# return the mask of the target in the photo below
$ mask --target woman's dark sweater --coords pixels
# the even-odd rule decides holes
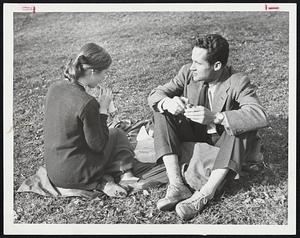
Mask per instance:
[[[46,168],[49,178],[54,185],[65,188],[88,189],[94,189],[103,174],[103,168],[107,161],[103,154],[103,151],[108,140],[109,134],[107,123],[107,115],[103,114],[99,114],[99,104],[93,97],[86,93],[82,86],[64,80],[53,84],[49,89],[46,97],[45,116],[44,135]]]

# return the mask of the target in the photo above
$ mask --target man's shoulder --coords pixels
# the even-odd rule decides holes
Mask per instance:
[[[230,70],[230,75],[227,80],[229,81],[232,86],[234,86],[242,84],[249,81],[249,78],[246,73],[240,72],[235,70],[231,67],[228,67],[229,72]]]
[[[181,68],[180,71],[183,73],[189,73],[190,72],[190,68],[192,64],[190,63],[186,63],[188,64],[184,64]]]
[[[188,80],[189,81],[192,77],[192,70],[191,72],[190,68],[192,64],[190,63],[183,65],[179,71],[178,75],[182,75],[181,76],[184,80]]]

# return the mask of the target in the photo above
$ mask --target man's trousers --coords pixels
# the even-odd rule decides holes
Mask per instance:
[[[236,178],[238,178],[240,174],[242,165],[244,161],[243,160],[250,156],[253,151],[253,146],[256,146],[257,138],[257,131],[252,131],[244,133],[238,136],[234,136],[230,135],[224,130],[223,126],[218,126],[218,133],[212,134],[207,134],[206,126],[192,121],[181,115],[175,116],[167,112],[162,113],[154,112],[154,145],[157,159],[161,159],[164,155],[173,154],[178,155],[180,161],[181,151],[181,142],[203,142],[220,148],[215,160],[212,170],[216,169],[227,168],[235,172]]]

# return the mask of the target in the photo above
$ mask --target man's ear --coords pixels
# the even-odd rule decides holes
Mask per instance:
[[[221,69],[222,67],[222,63],[219,61],[218,61],[214,63],[214,71],[217,71]]]

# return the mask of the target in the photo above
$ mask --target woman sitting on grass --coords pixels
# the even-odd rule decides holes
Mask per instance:
[[[120,183],[127,180],[138,179],[131,174],[134,153],[124,132],[118,129],[108,129],[107,124],[108,112],[108,108],[112,98],[112,91],[109,89],[102,89],[97,100],[85,91],[85,87],[94,88],[103,80],[112,60],[109,54],[101,47],[93,43],[88,43],[81,48],[80,52],[75,58],[69,61],[65,68],[64,75],[67,80],[63,80],[55,83],[49,88],[46,98],[45,117],[45,156],[47,173],[50,180],[57,187],[74,189],[91,190],[100,190],[110,196],[122,197],[127,195],[126,189],[115,183],[112,176],[119,177]]]

